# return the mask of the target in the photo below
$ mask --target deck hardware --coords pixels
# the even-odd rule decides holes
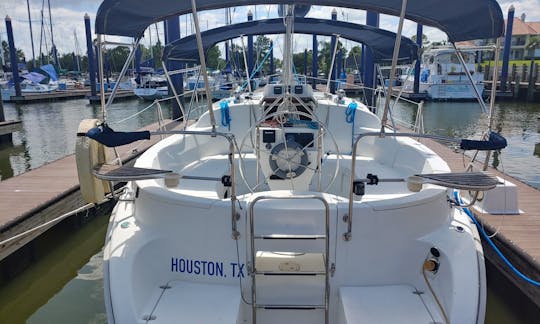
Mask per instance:
[[[414,292],[413,290],[413,294],[417,295],[419,296],[424,294],[426,292],[422,291],[421,291],[417,289],[416,288]]]
[[[221,183],[222,183],[224,187],[231,187],[232,185],[231,176],[229,175],[223,175],[221,179]]]
[[[439,258],[440,256],[440,252],[436,247],[432,247],[430,250],[430,252],[434,257]]]
[[[439,261],[435,258],[429,258],[424,261],[423,268],[426,272],[427,271],[434,273],[434,274],[437,273],[438,269],[439,269],[440,265]]]
[[[159,286],[159,288],[164,290],[172,288],[170,285],[167,284]]]
[[[123,229],[125,229],[129,228],[130,224],[127,220],[126,222],[121,223],[120,227]]]
[[[459,233],[463,233],[464,232],[464,228],[461,226],[455,226],[455,230]]]
[[[365,184],[363,181],[359,180],[358,181],[354,181],[353,186],[353,191],[356,196],[363,196],[365,193]]]
[[[144,315],[143,318],[143,320],[148,321],[156,320],[157,317],[154,315]]]
[[[379,180],[378,176],[370,173],[368,173],[366,177],[366,179],[369,181],[365,184],[370,185],[378,185]]]
[[[333,278],[336,268],[335,263],[332,263],[330,269],[330,273]]]

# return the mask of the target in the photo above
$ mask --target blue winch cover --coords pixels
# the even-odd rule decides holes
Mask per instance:
[[[396,34],[392,32],[368,26],[339,21],[320,19],[296,17],[294,21],[294,32],[298,34],[314,34],[331,36],[336,34],[343,38],[365,44],[371,50],[376,61],[392,60],[392,58]],[[206,51],[214,45],[223,41],[239,37],[239,35],[260,35],[285,34],[285,27],[281,18],[263,20],[251,21],[212,29],[201,33],[204,51]],[[197,41],[194,34],[169,43],[164,49],[162,58],[164,62],[170,59],[185,61],[198,61],[199,57],[197,47]],[[417,58],[418,50],[417,44],[406,37],[402,37],[399,54],[399,60],[403,63],[412,62]]]
[[[408,0],[405,18],[424,25],[438,28],[447,34],[450,42],[478,39],[496,38],[504,35],[504,21],[501,9],[496,0]],[[176,16],[191,13],[192,9],[190,0],[104,0],[99,7],[95,24],[96,33],[103,34],[133,37],[141,37],[147,27],[154,23]],[[331,6],[343,8],[362,9],[397,16],[401,13],[402,0],[247,0],[196,0],[197,11],[250,5],[289,4]]]
[[[86,134],[86,136],[108,147],[115,147],[128,144],[136,141],[146,139],[150,139],[150,131],[126,132],[116,132],[106,124],[102,124],[89,130]]]
[[[507,141],[503,136],[498,133],[490,132],[489,137],[487,141],[469,140],[463,139],[460,144],[460,148],[464,150],[478,150],[482,151],[491,150],[499,150],[505,148],[507,145]]]

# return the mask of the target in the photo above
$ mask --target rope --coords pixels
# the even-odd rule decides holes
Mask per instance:
[[[540,287],[540,282],[532,279],[528,277],[518,270],[504,255],[487,234],[483,228],[473,214],[468,208],[462,208],[462,209],[469,217],[475,224],[478,230],[479,230],[483,237],[493,249],[500,258],[516,275],[525,281],[535,286]],[[454,195],[455,201],[459,207],[462,202],[457,191],[454,191]]]
[[[445,324],[450,324],[450,321],[446,312],[434,290],[431,284],[426,275],[426,268],[425,270],[422,266],[422,274],[425,281],[428,287],[438,306],[444,318],[445,322]]]
[[[229,102],[226,100],[220,102],[221,120],[221,122],[222,126],[229,127],[229,131],[230,129],[231,118],[230,115]]]
[[[60,221],[77,213],[91,208],[97,205],[93,203],[90,203],[71,211],[64,214],[47,222],[30,229],[26,231],[9,238],[5,240],[0,242],[0,246],[11,242],[29,234],[30,233],[47,226],[52,225]]]
[[[268,58],[273,49],[274,44],[272,42],[272,45],[267,52],[260,63],[257,67],[252,73],[249,79],[251,80],[262,68],[265,62]],[[243,91],[247,85],[247,82],[249,81],[245,81],[242,86],[241,85],[240,91]]]
[[[354,140],[355,120],[355,115],[358,104],[354,101],[350,103],[349,104],[345,112],[346,118],[346,122],[350,124],[352,124],[351,131],[351,148],[354,144]]]

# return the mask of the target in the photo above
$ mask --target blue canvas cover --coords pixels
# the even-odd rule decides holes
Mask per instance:
[[[58,79],[58,77],[55,69],[53,65],[49,64],[45,65],[43,65],[39,68],[42,70],[47,73],[52,81],[57,81]]]
[[[301,18],[295,17],[294,30],[295,34],[314,34],[331,36],[336,34],[343,38],[365,44],[372,51],[375,61],[380,62],[386,60],[390,61],[392,58],[396,34],[392,32],[368,26],[338,21],[309,18]],[[201,33],[203,45],[205,51],[217,43],[244,35],[260,35],[285,34],[285,27],[281,18],[263,20],[246,22],[213,29]],[[191,35],[168,44],[164,49],[162,59],[166,61],[172,59],[183,61],[195,61],[199,59],[195,34]],[[416,43],[406,37],[402,37],[398,60],[403,63],[409,63],[417,59],[418,48]]]
[[[496,0],[408,0],[406,14],[406,18],[424,25],[438,28],[447,34],[451,42],[478,39],[496,38],[504,35],[504,21],[501,9]],[[191,13],[191,0],[104,0],[98,10],[95,25],[96,33],[141,38],[148,25],[179,15]],[[199,11],[232,7],[236,6],[282,4],[316,5],[368,10],[390,15],[399,16],[402,4],[401,0],[284,0],[197,0],[196,4]]]
[[[30,81],[35,83],[39,83],[45,79],[47,77],[37,72],[31,72],[27,73],[21,74],[21,78],[23,78]]]

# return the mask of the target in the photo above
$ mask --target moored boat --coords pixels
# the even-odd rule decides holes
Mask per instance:
[[[283,73],[279,82],[266,85],[260,92],[238,94],[213,105],[183,131],[159,131],[152,134],[171,135],[151,147],[130,168],[105,164],[104,146],[115,146],[150,137],[150,132],[119,133],[94,120],[81,122],[77,150],[81,189],[87,201],[99,201],[109,188],[108,181],[128,182],[111,216],[104,253],[104,281],[107,312],[109,323],[408,323],[480,323],[484,322],[486,283],[482,248],[475,228],[453,199],[453,188],[479,192],[494,187],[498,181],[483,173],[451,173],[446,162],[412,137],[435,137],[421,134],[397,133],[386,127],[389,100],[381,119],[363,104],[342,94],[316,91],[292,74],[292,32],[338,34],[364,43],[377,60],[416,59],[417,49],[412,41],[384,30],[349,23],[296,17],[290,1],[274,1],[285,4],[284,18],[226,26],[238,35],[260,32],[285,33]],[[103,1],[96,22],[97,33],[139,37],[148,25],[176,14],[193,12],[196,30],[199,24],[193,2],[154,1],[151,5],[155,10],[128,27],[114,20],[127,12],[149,12],[144,1]],[[484,0],[470,5],[468,10],[492,13],[471,29],[447,25],[463,12],[458,12],[459,4],[451,3],[452,10],[440,10],[447,2],[437,0],[437,12],[425,12],[423,1],[409,1],[409,18],[441,27],[455,42],[476,36],[497,37],[502,33],[502,15],[496,1]],[[177,49],[176,58],[184,58],[228,37],[223,29],[215,29],[169,44],[164,56]],[[381,0],[355,2],[321,1],[316,4],[333,4],[399,15],[402,3]],[[463,149],[501,149],[506,141],[492,132],[489,141],[467,141],[443,138],[460,144]],[[200,9],[214,9],[219,5],[211,1],[199,1]],[[230,6],[244,2],[222,1],[219,6]],[[202,56],[200,73],[207,82]]]
[[[474,86],[481,95],[484,90],[484,74],[480,72],[476,69],[475,60],[476,55],[474,51],[460,50],[465,63],[465,68],[461,63],[456,52],[453,48],[446,47],[444,48],[431,48],[423,53],[420,77],[420,92],[426,92],[429,99],[436,100],[476,100],[476,94]],[[414,83],[413,75],[408,74],[403,82],[404,89],[412,92]],[[472,77],[472,84],[467,75],[466,68]]]

